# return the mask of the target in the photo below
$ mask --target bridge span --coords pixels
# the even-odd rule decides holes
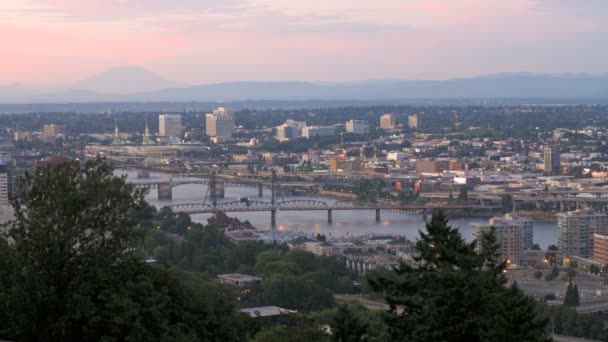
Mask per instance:
[[[397,210],[409,212],[420,212],[427,213],[434,210],[463,210],[469,212],[480,209],[487,210],[498,209],[494,207],[463,205],[445,205],[439,206],[416,204],[404,205],[396,204],[374,203],[361,203],[349,201],[340,201],[329,204],[323,201],[317,200],[303,199],[301,200],[294,200],[282,201],[274,203],[270,202],[256,201],[247,200],[218,203],[214,206],[210,204],[202,203],[192,203],[171,205],[169,206],[175,213],[198,214],[210,214],[218,212],[260,212],[265,211],[271,213],[271,224],[275,226],[277,212],[282,211],[327,211],[327,219],[328,223],[332,223],[332,217],[333,211],[342,210],[374,210],[376,222],[380,221],[380,214],[381,210]]]

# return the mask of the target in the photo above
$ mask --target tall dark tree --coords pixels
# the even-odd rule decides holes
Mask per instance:
[[[333,340],[337,342],[354,342],[367,341],[368,339],[366,333],[368,328],[367,323],[358,318],[356,313],[351,310],[347,304],[344,304],[339,307],[332,326]]]
[[[566,291],[564,298],[564,300],[563,305],[569,307],[574,307],[579,306],[580,302],[578,287],[572,283],[572,278],[570,278]]]
[[[100,159],[86,162],[83,168],[76,162],[47,169],[35,174],[27,174],[21,182],[23,192],[14,205],[16,219],[6,227],[8,233],[0,238],[0,271],[1,279],[0,298],[3,304],[0,309],[0,333],[2,338],[24,341],[68,341],[129,340],[134,341],[195,339],[210,331],[206,329],[214,324],[203,324],[209,317],[206,310],[198,310],[187,290],[162,267],[152,267],[144,263],[139,254],[132,246],[138,241],[138,228],[133,219],[133,211],[142,207],[144,193],[122,179],[113,175],[111,168]],[[222,326],[223,319],[213,325]]]
[[[392,314],[388,316],[387,322],[391,328],[394,340],[425,341],[549,341],[546,329],[547,319],[539,316],[535,301],[526,295],[515,285],[507,287],[506,278],[503,274],[505,263],[498,262],[496,238],[485,235],[481,240],[479,249],[476,242],[469,243],[465,242],[458,230],[449,226],[447,217],[442,213],[435,213],[426,226],[426,232],[420,232],[421,238],[415,245],[416,257],[416,265],[402,264],[395,269],[396,277],[382,277],[369,280],[374,290],[384,294]]]

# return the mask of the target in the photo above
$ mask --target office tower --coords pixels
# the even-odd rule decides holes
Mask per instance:
[[[310,138],[316,136],[331,136],[335,134],[335,127],[333,126],[307,126],[302,129],[302,136],[306,138]]]
[[[12,207],[9,202],[11,193],[12,176],[12,172],[11,161],[3,158],[0,162],[0,224],[4,224],[15,218],[14,217],[14,211]]]
[[[390,114],[385,114],[380,117],[380,128],[387,130],[390,130],[395,129],[396,124],[395,123],[395,119],[394,115]]]
[[[56,140],[61,137],[64,137],[66,133],[66,126],[64,125],[49,124],[43,126],[43,130],[41,138],[42,141],[48,143],[55,143]]]
[[[489,223],[494,226],[501,225],[508,225],[517,224],[522,226],[523,232],[523,249],[531,249],[533,244],[533,233],[534,221],[530,219],[510,213],[506,213],[503,217],[494,217],[490,219]]]
[[[276,128],[277,132],[276,134],[276,138],[281,141],[285,141],[298,138],[302,136],[302,132],[303,128],[307,126],[305,122],[301,122],[289,119],[285,123],[281,125]]]
[[[0,205],[9,205],[9,194],[10,170],[10,166],[9,162],[5,160],[1,160],[0,163]]]
[[[206,135],[214,138],[218,141],[223,141],[227,140],[231,138],[234,131],[235,123],[235,115],[234,111],[221,107],[211,112],[206,114]]]
[[[561,167],[560,158],[560,151],[559,147],[555,146],[545,147],[544,152],[544,171],[552,174],[559,173]]]
[[[500,246],[499,251],[501,261],[508,260],[512,263],[516,264],[520,264],[523,262],[524,250],[524,228],[520,224],[504,220],[499,222],[498,221],[488,224],[473,224],[472,229],[473,237],[477,239],[481,238],[482,234],[491,231],[491,228],[494,227],[497,241]]]
[[[408,126],[412,129],[417,129],[419,124],[418,122],[418,118],[417,114],[413,114],[408,117]]]
[[[369,124],[367,121],[363,120],[350,120],[346,122],[346,132],[356,134],[365,134],[369,133]]]
[[[181,137],[182,132],[183,128],[180,114],[160,114],[159,117],[159,136],[166,138],[177,138]]]
[[[558,246],[562,257],[579,256],[587,259],[593,255],[594,239],[595,234],[608,235],[608,216],[603,213],[596,212],[592,209],[577,209],[579,210],[567,212],[557,214],[558,228]]]

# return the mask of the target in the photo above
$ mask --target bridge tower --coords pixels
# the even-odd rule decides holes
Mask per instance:
[[[217,186],[216,179],[216,171],[213,171],[210,177],[209,186],[209,192],[211,199],[212,206],[214,209],[217,205],[217,201],[216,184]]]
[[[271,223],[273,239],[273,243],[275,241],[274,234],[274,229],[276,225],[276,207],[275,209],[276,201],[276,185],[277,179],[276,172],[273,168],[272,172],[271,183],[271,203],[272,207],[271,212]]]

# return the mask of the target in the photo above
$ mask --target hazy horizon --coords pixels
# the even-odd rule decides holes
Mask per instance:
[[[48,86],[69,85],[113,68],[122,67],[143,68],[177,85],[207,84],[238,81],[283,81],[336,82],[390,79],[421,80],[441,80],[502,73],[579,73],[600,74],[608,71],[605,65],[608,49],[604,43],[608,25],[604,19],[608,11],[608,2],[597,0],[571,2],[559,0],[486,0],[430,1],[379,0],[371,3],[363,0],[307,1],[249,0],[188,0],[177,3],[161,0],[89,0],[4,0],[0,6],[0,27],[6,40],[0,47],[4,62],[0,67],[0,85]]]

